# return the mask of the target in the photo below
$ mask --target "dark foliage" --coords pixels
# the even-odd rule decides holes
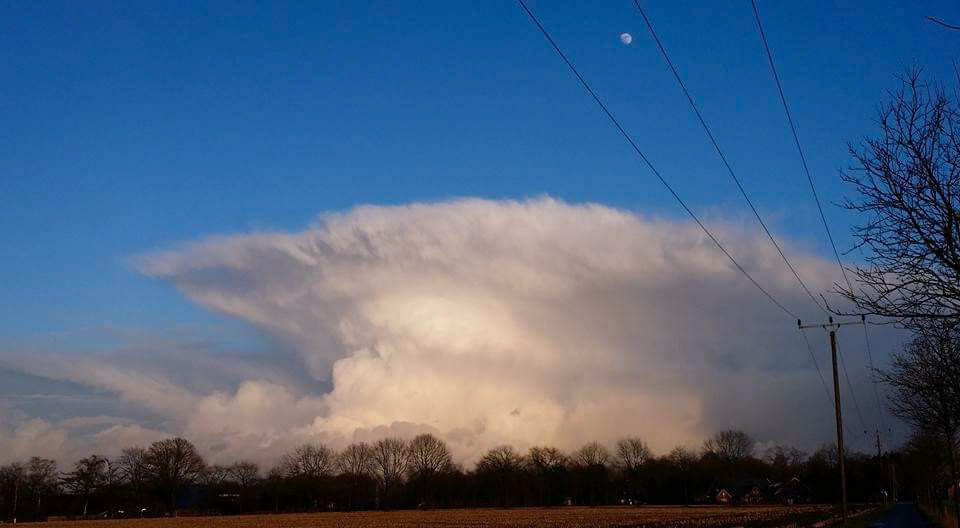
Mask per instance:
[[[0,468],[0,519],[36,520],[52,515],[99,517],[128,517],[168,515],[175,509],[193,514],[225,514],[402,508],[490,507],[637,504],[651,503],[668,504],[714,503],[719,489],[729,489],[736,503],[745,501],[746,492],[759,485],[762,502],[835,502],[839,494],[836,450],[828,445],[808,457],[792,447],[773,447],[757,458],[753,440],[742,432],[728,431],[713,437],[702,454],[681,448],[656,458],[639,437],[627,437],[616,443],[612,451],[593,441],[568,454],[549,446],[536,446],[523,455],[508,445],[495,448],[482,456],[472,471],[453,464],[447,446],[435,437],[422,436],[409,441],[386,439],[373,445],[354,444],[337,453],[323,445],[304,444],[281,458],[281,464],[263,474],[256,464],[241,461],[228,466],[205,464],[188,441],[181,439],[163,440],[145,449],[129,448],[114,462],[96,455],[78,461],[68,473],[58,473],[52,461],[37,459]],[[886,474],[883,461],[860,454],[848,454],[847,467],[852,501],[869,501],[877,498]],[[911,463],[925,458],[925,451],[912,448],[903,454]],[[735,439],[732,449],[718,448],[716,440]],[[917,469],[916,481],[933,477]]]

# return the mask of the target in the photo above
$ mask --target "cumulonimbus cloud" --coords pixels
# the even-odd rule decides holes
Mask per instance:
[[[359,207],[344,213],[322,215],[311,227],[296,233],[260,233],[215,237],[138,257],[135,264],[143,274],[172,284],[199,305],[250,323],[293,348],[318,388],[307,390],[251,375],[232,389],[178,396],[169,410],[175,428],[215,456],[271,460],[298,441],[314,438],[339,446],[351,441],[429,430],[448,441],[458,459],[468,463],[492,446],[508,443],[520,448],[546,443],[569,449],[589,440],[610,441],[626,433],[644,436],[655,450],[665,451],[677,444],[693,445],[718,428],[741,427],[761,439],[811,446],[829,439],[829,410],[808,354],[792,320],[776,308],[743,277],[693,223],[650,218],[598,205],[574,205],[543,198],[526,201],[469,200],[387,207]],[[746,269],[785,305],[809,315],[813,307],[762,232],[720,221],[711,227]],[[784,240],[794,265],[813,290],[829,290],[836,267]],[[137,402],[154,396],[137,394],[136,383],[102,379],[89,381]],[[159,391],[166,381],[146,386]]]

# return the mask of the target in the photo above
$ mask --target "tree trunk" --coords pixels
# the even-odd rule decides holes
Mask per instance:
[[[542,477],[539,492],[540,504],[541,508],[546,506],[546,502],[545,498],[547,485],[546,482],[546,478]]]
[[[958,485],[958,474],[955,441],[955,433],[947,436],[951,468],[951,475],[952,479],[951,486],[953,489],[953,503],[956,526],[960,526],[960,485]]]
[[[176,493],[175,489],[171,489],[170,494],[170,512],[172,517],[176,517],[176,501],[175,499]]]

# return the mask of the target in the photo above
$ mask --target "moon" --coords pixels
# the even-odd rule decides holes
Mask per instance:
[[[628,45],[632,43],[633,38],[631,34],[625,32],[620,34],[619,38],[622,43],[626,45]]]

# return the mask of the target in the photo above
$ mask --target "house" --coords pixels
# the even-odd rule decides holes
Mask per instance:
[[[765,478],[744,478],[726,481],[716,490],[715,499],[715,504],[756,504],[776,502],[775,492],[778,488],[773,482]]]
[[[728,505],[732,503],[734,497],[730,492],[723,488],[720,488],[716,494],[715,499],[715,503],[718,504]]]
[[[763,489],[758,485],[749,485],[742,489],[739,498],[739,502],[742,504],[759,504],[765,502],[766,496]]]
[[[785,505],[791,505],[801,503],[810,502],[811,493],[802,484],[799,478],[795,476],[785,481],[772,483],[770,487],[769,493],[771,501]]]

